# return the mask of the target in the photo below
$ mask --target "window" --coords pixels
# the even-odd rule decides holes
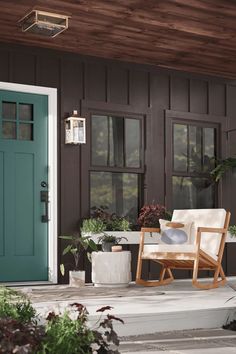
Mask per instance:
[[[2,104],[2,135],[3,139],[33,140],[33,105],[24,103],[9,102],[3,101]]]
[[[90,207],[98,206],[103,206],[107,207],[109,212],[122,216],[129,217],[130,221],[136,222],[139,205],[141,180],[143,172],[143,136],[142,119],[134,117],[130,117],[92,114],[91,119],[91,157],[90,180]]]
[[[216,195],[215,186],[212,182],[210,175],[210,171],[214,168],[217,154],[217,124],[208,125],[208,124],[201,123],[172,122],[172,132],[171,173],[170,173],[172,189],[172,209],[197,208],[213,208],[216,204]]]

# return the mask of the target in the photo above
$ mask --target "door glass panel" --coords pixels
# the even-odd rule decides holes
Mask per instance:
[[[139,168],[140,166],[140,149],[141,145],[140,136],[140,121],[137,119],[126,119],[125,122],[125,148],[126,166],[129,167]]]
[[[174,124],[173,133],[173,138],[174,154],[173,158],[174,166],[174,170],[177,171],[187,171],[187,125],[178,124]]]
[[[12,102],[4,102],[3,100],[2,105],[2,118],[5,120],[16,120],[16,103]]]
[[[20,123],[19,128],[19,139],[22,140],[33,140],[33,125],[29,123],[28,124],[26,123]]]
[[[137,216],[138,210],[138,174],[129,173],[95,172],[90,172],[90,207],[96,207],[103,206],[108,208],[108,212],[115,213],[119,216],[128,216],[130,221],[136,223]]]
[[[19,119],[22,120],[33,121],[33,106],[32,104],[28,104],[20,103],[19,106]]]
[[[206,208],[213,208],[215,205],[215,199],[214,186],[209,179],[205,178],[189,177],[182,177],[172,176],[173,196],[173,209]]]
[[[2,125],[2,134],[3,138],[8,139],[16,139],[16,123],[12,122],[4,122],[3,120]]]

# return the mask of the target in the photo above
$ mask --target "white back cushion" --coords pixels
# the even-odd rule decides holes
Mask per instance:
[[[226,211],[223,209],[187,209],[185,210],[174,210],[172,218],[172,221],[176,221],[185,223],[188,222],[193,222],[190,239],[190,243],[194,244],[196,243],[197,227],[204,227],[223,228],[225,223]],[[221,239],[220,234],[214,233],[202,233],[201,240],[200,248],[206,252],[218,255],[219,248]]]

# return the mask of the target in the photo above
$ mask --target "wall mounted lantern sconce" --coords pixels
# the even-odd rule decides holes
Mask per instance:
[[[78,111],[74,110],[71,116],[65,119],[65,144],[85,144],[86,142],[86,122],[85,118],[79,117],[78,116]]]

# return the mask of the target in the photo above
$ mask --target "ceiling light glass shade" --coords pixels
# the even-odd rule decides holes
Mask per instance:
[[[49,37],[54,37],[68,28],[68,16],[51,13],[38,10],[33,10],[19,21],[21,25],[23,33],[27,31],[36,34],[43,35]]]

